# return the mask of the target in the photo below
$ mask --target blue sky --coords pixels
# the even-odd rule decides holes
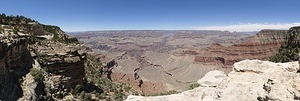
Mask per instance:
[[[36,20],[42,23],[60,26],[65,31],[76,31],[99,30],[154,30],[158,29],[177,30],[175,29],[184,30],[182,29],[190,30],[197,29],[201,30],[205,29],[239,31],[248,31],[257,30],[265,28],[270,29],[285,29],[292,26],[300,25],[300,13],[298,12],[300,9],[300,0],[0,0],[0,13],[5,13],[9,15],[23,15]]]

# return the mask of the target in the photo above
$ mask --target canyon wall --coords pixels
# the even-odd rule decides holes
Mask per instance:
[[[278,51],[280,47],[285,41],[288,31],[286,30],[262,30],[257,34],[253,36],[249,37],[245,39],[240,43],[230,46],[224,46],[217,44],[216,44],[204,49],[196,56],[194,61],[197,63],[215,64],[219,64],[223,65],[224,68],[230,67],[236,62],[246,59],[253,59],[268,60],[269,57],[273,55]]]
[[[137,92],[147,95],[153,95],[174,90],[179,91],[185,91],[191,83],[195,82],[211,70],[220,70],[229,73],[233,64],[236,62],[246,59],[261,59],[266,60],[277,52],[280,46],[286,38],[287,30],[261,30],[258,34],[249,37],[245,34],[241,33],[221,31],[198,31],[180,30],[178,31],[108,31],[82,32],[82,34],[77,34],[78,38],[92,48],[94,52],[104,57],[103,60],[109,61],[114,59],[118,63],[112,70],[112,74],[111,76],[113,80],[130,84]]]
[[[84,62],[86,59],[86,47],[80,44],[79,43],[76,38],[67,36],[59,27],[54,26],[44,25],[29,19],[20,17],[6,16],[1,15],[0,20],[0,100],[6,101],[17,100],[47,100],[61,98],[65,96],[71,88],[83,83],[84,71]],[[33,79],[35,80],[28,80]]]
[[[56,42],[43,42],[39,43],[44,45],[33,44],[29,46],[32,51],[33,58],[37,60],[40,63],[41,67],[47,68],[47,72],[50,73],[50,76],[60,75],[64,77],[65,78],[70,78],[66,81],[63,82],[66,84],[63,84],[66,88],[70,89],[78,84],[82,84],[84,75],[85,75],[84,70],[84,62],[86,59],[86,54],[84,46],[80,45],[65,44]]]

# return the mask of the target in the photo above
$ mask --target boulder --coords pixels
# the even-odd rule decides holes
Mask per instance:
[[[212,71],[211,71],[207,73],[206,73],[204,77],[197,81],[200,85],[200,86],[205,87],[215,87],[221,83],[225,76],[226,77],[227,77],[225,73],[224,75],[224,72],[216,70]]]

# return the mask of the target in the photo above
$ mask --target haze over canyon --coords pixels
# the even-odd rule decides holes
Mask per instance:
[[[300,101],[300,70],[299,66],[300,58],[300,15],[297,11],[300,1],[294,0],[287,1],[277,0],[268,1],[264,0],[239,1],[211,0],[93,0],[86,1],[80,0],[53,0],[49,1],[33,0],[28,1],[20,0],[2,0],[0,6],[0,101],[128,101],[270,101]]]

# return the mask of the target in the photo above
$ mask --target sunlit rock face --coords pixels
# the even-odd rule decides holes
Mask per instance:
[[[219,44],[216,44],[203,50],[202,51],[199,55],[195,57],[195,62],[199,63],[214,64],[219,64],[223,65],[223,67],[227,68],[231,68],[234,63],[245,59],[253,59],[266,60],[271,56],[275,55],[280,47],[285,41],[286,37],[288,34],[288,30],[262,30],[257,34],[253,36],[252,36],[245,39],[240,43],[230,46],[223,46]]]
[[[203,78],[198,81],[200,87],[187,91],[181,93],[163,96],[148,97],[138,96],[132,96],[132,95],[127,98],[127,101],[148,101],[153,100],[157,101],[161,100],[180,101],[184,100],[195,101],[199,100],[208,101],[230,101],[237,100],[241,101],[256,100],[262,101],[271,100],[282,100],[284,101],[299,100],[300,80],[299,81],[300,74],[296,72],[299,70],[299,66],[298,61],[285,63],[275,63],[267,61],[255,60],[244,60],[234,64],[232,72],[227,75],[219,71],[212,71],[207,73]]]

